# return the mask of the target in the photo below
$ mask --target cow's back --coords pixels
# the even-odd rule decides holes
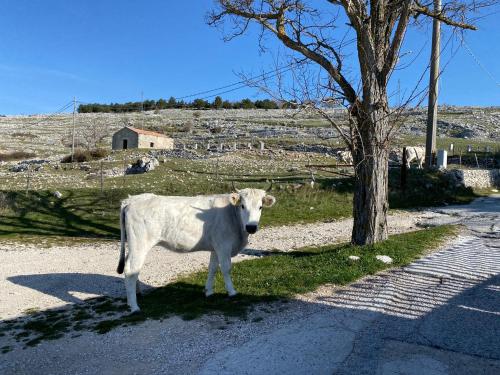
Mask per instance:
[[[228,241],[234,240],[231,235],[233,223],[228,220],[231,209],[227,195],[185,197],[179,196],[162,196],[151,194],[142,194],[128,198],[125,202],[127,213],[127,219],[130,223],[130,226],[134,226],[138,232],[144,231],[147,237],[154,245],[159,244],[171,250],[179,252],[186,252],[202,250],[213,250],[214,242],[220,241],[220,236],[226,237]]]

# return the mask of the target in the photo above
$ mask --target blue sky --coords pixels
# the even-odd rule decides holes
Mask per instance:
[[[257,45],[258,34],[254,27],[249,33],[230,42],[224,42],[220,31],[206,25],[204,17],[212,5],[212,0],[161,1],[103,0],[74,1],[54,0],[3,0],[0,22],[0,114],[50,113],[70,101],[74,97],[84,102],[120,102],[140,100],[142,91],[146,99],[177,97],[230,84],[239,80],[237,73],[257,74],[273,69],[275,59],[284,53],[272,37],[267,39],[268,53],[261,53]],[[488,74],[480,68],[465,48],[460,49],[451,57],[450,45],[458,43],[455,38],[443,53],[442,64],[449,62],[440,82],[440,103],[460,105],[500,105],[500,88]],[[500,81],[500,42],[500,12],[478,20],[479,31],[465,33],[467,44],[481,63],[493,76],[496,81]],[[400,86],[402,92],[409,92],[427,65],[430,52],[430,24],[417,29],[410,29],[403,49],[404,61],[416,60],[410,67],[394,74],[391,84],[391,91]],[[224,99],[232,100],[258,96],[255,89],[248,88],[223,95]],[[449,34],[449,29],[444,28],[443,45]],[[499,11],[498,7],[487,12]]]

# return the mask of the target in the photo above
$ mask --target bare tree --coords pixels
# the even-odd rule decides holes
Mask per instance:
[[[439,12],[433,12],[432,2],[422,2],[415,0],[327,0],[321,5],[318,1],[296,0],[216,0],[216,6],[208,16],[209,25],[224,27],[229,23],[232,27],[224,39],[229,40],[246,32],[252,22],[261,27],[259,42],[262,48],[267,35],[274,35],[290,52],[306,61],[307,66],[318,66],[323,74],[316,79],[317,89],[327,89],[329,95],[308,99],[302,102],[317,111],[335,127],[352,152],[355,166],[355,181],[353,211],[354,223],[352,237],[352,244],[371,244],[387,238],[388,184],[388,160],[391,135],[394,128],[388,98],[387,87],[391,74],[398,63],[401,46],[412,17],[416,22],[425,17],[438,19],[444,23],[459,29],[475,30],[467,16],[483,6],[490,5],[496,1],[464,1],[452,0],[444,4]],[[350,67],[359,75],[359,91],[354,80],[349,78],[342,49],[347,43],[345,35],[353,35],[359,66]],[[340,126],[325,108],[325,104],[339,100],[345,102],[348,110],[349,123],[347,127]],[[299,86],[314,78],[301,76],[294,83]]]
[[[81,144],[88,150],[94,149],[110,134],[109,125],[96,118],[94,118],[87,124],[80,129],[78,136]]]

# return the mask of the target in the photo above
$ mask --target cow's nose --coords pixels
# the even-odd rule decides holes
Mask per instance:
[[[257,230],[257,225],[252,224],[248,224],[247,226],[246,224],[246,231],[251,234],[254,234]]]

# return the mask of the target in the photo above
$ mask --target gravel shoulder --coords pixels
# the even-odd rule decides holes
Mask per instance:
[[[0,270],[0,318],[4,319],[19,316],[29,310],[43,310],[81,301],[87,298],[104,295],[124,297],[124,288],[122,277],[115,273],[119,254],[119,242],[97,242],[55,247],[43,248],[33,244],[0,243],[0,256],[2,263]],[[264,251],[271,250],[289,251],[299,247],[322,245],[345,241],[349,239],[352,226],[352,218],[340,221],[265,228],[251,237],[247,250],[236,257],[235,261],[251,258]],[[142,282],[151,287],[157,287],[169,282],[181,275],[207,266],[209,256],[208,252],[178,254],[156,246],[149,254],[140,276]],[[397,212],[389,217],[388,222],[391,234],[415,230],[420,223],[439,214],[427,211]]]

